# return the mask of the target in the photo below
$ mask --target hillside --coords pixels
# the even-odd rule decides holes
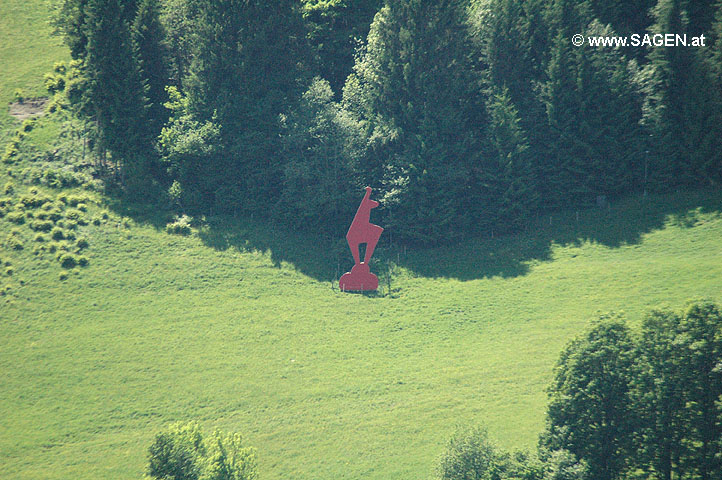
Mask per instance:
[[[44,207],[24,208],[32,214],[20,225],[0,217],[1,269],[0,348],[0,469],[8,479],[139,478],[144,473],[147,449],[155,433],[173,421],[197,420],[205,426],[240,432],[259,452],[260,478],[335,479],[426,479],[454,426],[483,423],[505,448],[533,448],[542,427],[547,387],[561,348],[602,313],[623,311],[634,326],[653,305],[664,304],[677,308],[692,296],[722,300],[722,194],[707,190],[613,201],[610,209],[570,210],[535,219],[515,236],[471,238],[452,248],[406,250],[386,244],[378,250],[378,273],[393,263],[391,293],[383,282],[380,295],[348,295],[333,288],[338,266],[336,254],[321,240],[255,219],[209,218],[188,238],[165,233],[166,214],[129,205],[81,186],[62,189],[32,183],[22,172],[35,166],[30,157],[0,166],[0,187],[12,182],[14,190],[3,194],[16,207],[23,197],[48,197],[67,227],[75,210],[81,221],[64,230],[87,240],[88,266],[64,269],[50,252],[38,250],[31,224]],[[67,54],[49,36],[42,2],[5,1],[0,6],[0,33],[13,32],[12,48],[0,50],[5,68],[0,74],[1,101],[10,102],[15,85],[39,95],[43,74]],[[52,150],[62,118],[50,115],[23,138],[24,152]],[[10,249],[5,239],[17,228],[23,249]],[[4,139],[16,128],[3,112]],[[70,196],[81,197],[87,211],[71,206]],[[341,271],[348,266],[350,255],[342,257]],[[24,26],[9,19],[24,18]]]

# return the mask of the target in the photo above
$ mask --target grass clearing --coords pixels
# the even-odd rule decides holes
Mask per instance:
[[[586,223],[559,219],[525,234],[504,238],[470,240],[458,248],[408,252],[393,279],[394,296],[345,295],[329,287],[335,263],[324,248],[310,246],[309,239],[248,221],[227,221],[190,237],[170,235],[140,219],[126,228],[118,218],[105,224],[78,227],[78,234],[90,241],[90,267],[61,282],[56,264],[33,261],[27,251],[12,252],[14,277],[25,279],[2,312],[3,347],[0,362],[6,383],[0,394],[1,429],[13,433],[0,439],[3,470],[12,478],[91,478],[99,476],[136,479],[144,471],[146,451],[154,433],[172,421],[196,419],[204,425],[242,432],[258,450],[263,478],[426,478],[455,424],[486,422],[493,437],[506,448],[533,448],[542,425],[546,399],[544,391],[561,347],[603,312],[624,310],[634,324],[651,307],[664,302],[676,308],[695,295],[719,299],[722,264],[720,197],[706,192],[650,199],[646,206],[647,225],[639,222],[641,203],[633,199],[608,212],[585,211]],[[283,232],[302,246],[284,250]],[[602,239],[595,233],[616,231],[619,235]],[[298,260],[305,248],[309,253],[306,261]]]

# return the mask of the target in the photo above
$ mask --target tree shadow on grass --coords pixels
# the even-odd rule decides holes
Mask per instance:
[[[585,243],[596,243],[612,248],[641,243],[644,234],[663,228],[668,223],[686,227],[695,226],[701,215],[722,212],[722,192],[714,190],[699,190],[664,195],[632,196],[613,202],[611,207],[562,210],[540,215],[529,223],[526,229],[516,233],[492,238],[490,234],[467,239],[456,245],[431,248],[407,248],[387,243],[390,236],[383,235],[374,255],[372,269],[380,278],[388,262],[407,268],[412,274],[423,277],[453,278],[464,281],[490,277],[513,277],[527,274],[533,261],[551,261],[553,244],[579,246]],[[284,263],[292,264],[298,271],[319,281],[335,281],[354,264],[342,234],[338,238],[322,237],[275,224],[264,219],[241,219],[228,216],[209,217],[198,235],[205,245],[220,251],[231,249],[242,252],[261,252],[269,255],[274,265],[279,267]],[[146,209],[117,205],[116,211],[162,230],[169,217]]]
[[[691,227],[697,224],[701,215],[722,212],[722,191],[701,190],[662,195],[652,195],[646,198],[639,196],[630,196],[617,201],[605,208],[570,209],[540,215],[528,224],[526,231],[494,238],[483,236],[467,240],[453,248],[432,248],[410,252],[401,263],[417,275],[425,277],[443,277],[467,280],[498,276],[503,278],[524,275],[530,270],[530,262],[551,260],[553,244],[579,246],[585,243],[596,243],[612,248],[641,243],[643,235],[662,228],[667,224]]]

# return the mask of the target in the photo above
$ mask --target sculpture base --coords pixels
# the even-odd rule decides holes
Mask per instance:
[[[378,280],[377,276],[371,273],[368,265],[361,263],[354,266],[350,272],[346,273],[340,278],[339,287],[342,291],[374,291],[378,289]]]

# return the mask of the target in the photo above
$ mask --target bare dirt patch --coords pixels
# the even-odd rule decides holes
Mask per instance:
[[[9,114],[14,117],[20,120],[24,120],[33,117],[45,115],[45,108],[49,101],[49,98],[36,98],[34,99],[26,99],[22,102],[14,102],[9,105]]]

